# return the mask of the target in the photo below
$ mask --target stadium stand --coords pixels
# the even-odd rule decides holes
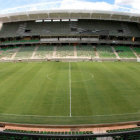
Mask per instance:
[[[121,58],[135,58],[136,57],[130,48],[131,47],[125,46],[117,46],[115,47],[114,47],[116,51]]]
[[[75,47],[77,48],[77,56],[82,57],[95,57],[95,55],[94,48],[91,46],[79,46]]]
[[[68,131],[64,132],[60,132],[46,131],[29,131],[19,130],[15,130],[7,129],[3,131],[8,132],[15,132],[26,133],[30,133],[43,134],[69,134],[70,135],[75,134],[79,135],[84,134],[93,134],[93,132],[91,131],[72,131],[66,132]]]
[[[74,56],[74,50],[73,46],[58,46],[57,49],[56,56],[59,57],[67,57]]]
[[[0,15],[0,33],[0,62],[10,62],[26,61],[36,61],[35,59],[39,59],[38,61],[55,61],[57,62],[66,60],[70,62],[73,61],[85,61],[85,60],[102,62],[103,61],[135,61],[139,62],[140,52],[140,15],[136,14],[107,12],[89,11],[84,11],[80,12],[74,11],[46,11],[42,13],[34,12],[15,14]],[[73,128],[75,129],[70,128],[67,133],[63,128],[64,132],[29,131],[5,129],[5,122],[0,131],[0,140],[48,140],[106,140],[140,140],[140,127],[126,129],[112,130],[108,131],[104,130],[100,133],[96,131],[96,133],[89,131],[78,131],[81,129]],[[102,79],[96,78],[95,84],[92,84],[92,79],[94,75],[89,73],[86,68],[85,77],[87,75],[92,78],[82,78],[85,80],[77,80],[73,81],[73,77],[77,78],[71,75],[73,68],[69,62],[69,68],[67,64],[69,71],[67,75],[69,79],[68,83],[70,96],[70,117],[71,116],[77,120],[78,112],[77,116],[71,113],[71,103],[77,101],[71,101],[73,98],[71,93],[72,89],[71,84],[76,83],[82,86],[82,82],[89,82],[94,89],[91,93],[96,92],[108,91],[108,96],[111,88],[111,84],[108,84],[110,89],[107,88],[99,90],[93,87],[93,85],[99,85],[97,79],[104,83],[103,79],[106,71],[103,71]],[[55,80],[52,79],[49,86],[45,83],[40,89],[44,86],[47,89],[43,89],[44,95],[49,92],[44,91],[48,89],[52,95],[52,89],[56,86],[55,94],[60,92],[56,90],[61,88],[61,85],[55,85]],[[2,80],[6,77],[2,77],[1,83],[6,84],[3,91],[1,102],[5,102],[4,97],[6,98],[6,92],[11,90],[11,88],[15,86],[14,83],[6,90],[8,83],[8,81],[12,82],[12,77],[4,82]],[[134,107],[126,101],[126,109],[125,107],[120,110],[121,114],[119,115],[119,106],[117,106],[117,116],[120,116],[124,114],[130,107],[132,113],[135,108],[136,112],[137,107]],[[133,79],[131,78],[133,85],[137,85],[129,89],[124,88],[127,91],[135,91],[138,84],[136,79],[137,75],[133,75]],[[12,113],[12,108],[5,111],[8,114],[2,116],[10,116],[7,111],[11,112],[11,116],[21,116],[17,113]],[[95,111],[96,116],[101,125],[102,121],[99,116],[107,116],[106,114],[98,115],[98,111]],[[121,99],[120,106],[124,99],[119,97],[115,100],[115,96],[108,99],[113,98],[112,104],[116,100],[119,105],[119,99]],[[83,124],[87,123],[81,118],[86,116],[85,110],[81,114],[80,120]],[[58,116],[53,117],[53,108],[51,113],[48,112],[48,118],[53,118],[53,124],[55,123],[54,118]],[[114,80],[113,90],[116,85],[118,92],[119,87],[118,83],[123,86],[121,82],[117,81],[117,85]],[[46,68],[50,66],[46,64],[44,77],[49,79]],[[57,104],[54,98],[49,97],[54,100],[50,105],[54,103],[59,107],[59,105],[64,107],[67,105]],[[82,87],[80,93],[82,101],[80,102],[86,101],[82,93]],[[113,109],[110,108],[109,113],[114,114]],[[114,123],[108,118],[105,123],[108,122]],[[59,83],[62,78],[63,81],[63,77],[58,77]],[[32,119],[34,115],[24,115],[28,116]],[[51,83],[54,83],[53,88],[48,88],[51,87]],[[49,102],[45,101],[45,105],[49,105]],[[3,75],[8,77],[9,72]],[[18,101],[22,104],[19,97],[16,101]],[[99,114],[105,113],[102,109]],[[80,124],[82,129],[80,130],[84,130],[82,124]],[[14,78],[18,76],[15,72]],[[11,120],[3,118],[4,121]],[[78,101],[80,96],[77,93]],[[38,73],[39,77],[43,73]],[[37,97],[42,97],[39,93]],[[41,104],[41,105],[46,109],[48,108]],[[0,113],[5,113],[3,109]],[[24,114],[24,110],[19,111]],[[126,68],[133,67],[128,65]],[[123,84],[128,84],[127,82],[123,82]],[[90,130],[85,127],[84,125],[85,130]],[[112,93],[116,93],[115,89]],[[47,116],[39,116],[43,118]],[[125,121],[129,120],[129,116]],[[52,68],[55,72],[55,67]],[[92,103],[95,103],[91,98]],[[57,111],[61,114],[58,108]],[[112,79],[107,81],[111,82]],[[117,126],[116,124],[110,125]],[[39,81],[37,76],[37,82]],[[13,107],[16,104],[12,104]],[[4,109],[6,107],[0,107]],[[117,117],[118,121],[119,123],[119,118]],[[58,126],[61,128],[64,126]],[[42,78],[40,81],[43,82]],[[33,108],[35,107],[32,103]],[[49,127],[54,128],[50,125]],[[126,85],[128,87],[132,87],[130,86]],[[84,87],[83,92],[85,92]],[[88,113],[86,106],[85,107]],[[39,90],[40,94],[41,90]],[[45,128],[47,128],[46,124]]]
[[[100,57],[103,58],[115,58],[116,57],[111,47],[112,46],[100,46],[102,45],[98,46],[97,45],[96,50],[97,50]]]
[[[134,50],[139,57],[140,57],[140,47],[133,47]]]
[[[15,34],[16,36],[15,31],[19,30],[18,29],[18,25],[17,24],[19,23],[14,24],[16,23],[9,23],[11,24],[6,23],[8,24],[3,24],[3,26],[0,32],[0,37],[8,37],[13,36],[14,38]]]
[[[21,47],[17,54],[16,53],[15,59],[30,59],[30,58],[32,55],[35,48],[36,47],[31,46],[33,47],[29,46],[24,46],[22,47]]]
[[[111,130],[108,130],[107,133],[111,133],[120,132],[133,131],[140,130],[140,127],[138,127],[134,128],[122,129]],[[127,140],[139,140],[140,138],[140,134],[136,134],[132,135],[133,134],[127,134]],[[113,139],[114,140],[125,140],[124,136],[120,135],[118,138],[118,136],[114,136]]]
[[[139,140],[140,138],[140,128],[132,128],[130,129],[126,129],[114,130],[110,130],[106,132],[108,133],[100,134],[95,134],[91,131],[78,131],[60,132],[55,132],[47,131],[49,132],[43,131],[33,131],[17,130],[13,130],[7,129],[2,132],[0,132],[0,139],[3,140],[8,140],[6,139],[13,140],[17,140],[21,139],[28,140],[32,140],[36,139],[43,140],[49,139],[50,140],[55,140],[59,139],[63,140],[67,139],[72,140],[101,140],[99,139],[108,140]]]
[[[58,57],[67,58],[75,58],[73,57],[80,58],[80,57],[91,58],[89,57],[95,58],[96,54],[96,51],[99,56],[99,58],[116,58],[116,56],[113,51],[111,46],[107,45],[98,45],[94,47],[95,46],[87,45],[80,45],[76,46],[68,45],[61,46],[51,45],[37,45],[37,50],[35,50],[36,46],[20,46],[4,47],[0,49],[0,59],[4,59],[8,60],[11,59],[15,60],[22,59],[36,59],[53,58],[51,57],[60,58]],[[116,53],[118,54],[120,58],[136,58],[136,57],[133,51],[135,51],[138,56],[140,56],[140,48],[138,47],[133,47],[133,49],[132,51],[132,49],[128,46],[115,46]]]
[[[13,41],[6,41],[2,42],[2,44],[11,43],[18,43],[31,42],[38,42],[40,40],[15,40]]]
[[[23,134],[23,136],[20,135],[16,136],[1,136],[0,134],[0,139],[3,139],[1,140],[5,139],[18,140],[20,139],[24,140],[22,139],[27,140],[32,140],[36,139],[43,140],[49,139],[50,140],[55,140],[59,139],[63,140],[67,139],[72,140],[76,139],[79,140],[83,137],[79,138],[76,137],[80,137],[80,135],[85,136],[83,135],[87,136],[85,135],[91,135],[94,133],[91,131],[77,131],[61,132],[53,132],[47,131],[49,132],[43,131],[31,131],[15,130],[7,130],[9,129],[3,131],[6,132],[14,134],[14,133],[17,134]],[[47,135],[42,138],[38,136],[37,135]],[[30,133],[31,135],[35,135],[37,136],[31,137],[29,137]],[[96,138],[92,138],[91,140],[96,140]],[[85,138],[85,140],[87,140],[90,138]],[[75,135],[76,138],[72,137]]]
[[[134,37],[132,36],[139,37],[140,35],[140,31],[138,25],[135,23],[130,23],[124,22],[124,23],[116,21],[104,21],[100,22],[99,20],[90,20],[78,20],[80,21],[71,22],[69,21],[65,22],[59,21],[61,22],[38,22],[32,21],[20,22],[8,23],[4,23],[0,32],[0,37],[9,37],[28,36],[37,36],[42,35],[46,36],[51,35],[68,35],[66,34],[73,35],[81,34],[96,35],[102,35],[121,36],[127,36]]]
[[[16,45],[15,47],[11,47],[1,48],[0,51],[0,59],[10,59],[15,52],[16,52],[17,48]]]
[[[54,49],[54,47],[52,46],[39,46],[35,54],[34,58],[40,58],[41,59],[42,58],[51,57],[53,53]]]

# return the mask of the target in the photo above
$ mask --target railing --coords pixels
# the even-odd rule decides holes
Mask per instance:
[[[115,40],[117,41],[109,40],[99,40],[97,41],[89,39],[90,40],[86,39],[88,40],[57,40],[47,41],[43,41],[43,42],[39,40],[28,40],[24,41],[26,40],[22,41],[8,41],[0,43],[1,46],[10,45],[19,45],[24,44],[22,45],[29,44],[34,44],[49,43],[99,43],[110,44],[119,45],[117,44],[130,45],[140,45],[140,41],[134,41],[136,42],[128,41],[123,41]]]
[[[18,41],[14,40],[15,41],[5,41],[0,44],[5,44],[18,43],[23,43],[26,42],[24,43],[29,42],[38,42],[40,40],[22,40]]]
[[[89,139],[87,140],[93,139],[91,140],[96,140],[96,138],[105,138],[106,140],[110,140],[110,138],[115,139],[116,136],[117,138],[117,140],[126,140],[130,139],[130,136],[133,140],[138,139],[140,139],[140,130],[136,130],[134,131],[118,132],[113,133],[109,133],[95,134],[79,134],[81,135],[77,134],[44,134],[30,133],[26,133],[10,132],[0,131],[0,136],[1,138],[4,137],[8,139],[8,138],[12,137],[14,139],[13,137],[21,139],[26,137],[27,140],[30,139],[38,139],[43,140],[44,138],[47,139],[53,139],[53,140],[57,139],[61,139],[64,140],[62,139],[77,140],[85,140]]]

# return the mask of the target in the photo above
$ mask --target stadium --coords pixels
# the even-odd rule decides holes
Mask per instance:
[[[45,11],[24,12],[1,15],[0,18],[0,103],[0,139],[25,140],[41,140],[74,139],[115,140],[140,140],[140,101],[140,63],[140,15],[128,13],[104,11],[84,10],[49,10]]]

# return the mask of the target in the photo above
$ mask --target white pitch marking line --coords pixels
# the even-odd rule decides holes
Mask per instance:
[[[67,117],[65,118],[70,117],[70,116],[48,116],[34,115],[28,115],[14,114],[8,114],[0,113],[0,116],[11,116],[24,117],[43,117],[47,118],[52,117],[61,117],[59,118],[63,117],[61,118],[65,117],[63,118]],[[87,117],[104,117],[117,116],[123,116],[128,115],[126,116],[131,115],[140,115],[140,112],[136,112],[138,113],[132,113],[118,114],[112,114],[104,115],[100,115],[86,116],[72,116],[73,117],[77,118],[78,117],[84,117],[82,118]]]
[[[70,99],[70,118],[72,116],[71,113],[71,65],[69,61],[69,87]]]

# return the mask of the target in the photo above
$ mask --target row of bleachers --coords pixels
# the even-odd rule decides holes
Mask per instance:
[[[78,20],[80,21],[72,22],[69,21],[65,22],[37,22],[33,21],[21,22],[8,23],[4,23],[2,28],[0,32],[0,36],[1,38],[6,37],[10,37],[29,36],[39,36],[62,35],[74,35],[83,34],[102,35],[121,36],[139,37],[140,35],[140,31],[137,25],[137,23],[127,23],[115,21],[110,21],[90,20]],[[21,29],[21,28],[23,24],[25,28]]]
[[[109,130],[107,130],[108,133],[117,132],[132,131],[133,130],[140,130],[140,127],[137,127],[133,128],[121,129]]]
[[[116,46],[114,47],[116,51],[121,58],[136,58],[136,57],[130,48],[131,47],[123,46]]]
[[[122,129],[108,130],[107,133],[123,132],[130,131],[140,130],[140,127],[135,127],[137,128],[132,128]],[[130,134],[127,134],[127,139],[128,140],[140,140],[140,134],[132,134],[134,135]],[[126,138],[123,138],[125,137],[120,135],[118,138],[118,136],[114,136],[113,139],[114,140],[125,140]]]
[[[39,46],[36,52],[34,57],[37,58],[41,58],[52,57],[54,49],[54,47],[52,46]]]
[[[82,57],[86,56],[87,57],[95,57],[94,47],[92,46],[78,46],[76,47],[77,51],[77,56]]]
[[[15,130],[7,129],[3,131],[6,132],[10,133],[15,134],[15,136],[1,135],[0,134],[0,139],[3,140],[11,139],[12,140],[17,140],[21,139],[28,140],[33,140],[35,137],[28,137],[29,133],[37,137],[36,138],[36,139],[43,140],[55,140],[59,139],[64,140],[68,139],[69,140],[80,140],[82,138],[83,140],[83,137],[78,137],[80,138],[73,137],[76,136],[85,135],[84,138],[86,140],[95,140],[99,139],[112,140],[140,140],[140,133],[138,133],[140,129],[140,127],[135,128],[121,129],[115,130],[111,130],[107,131],[108,134],[111,133],[110,136],[106,137],[105,135],[104,137],[99,135],[95,138],[91,137],[92,136],[88,137],[88,135],[94,135],[92,131],[76,131],[62,132],[46,131],[35,131],[19,130]],[[39,133],[41,135],[46,135],[46,138],[43,138],[39,137]],[[58,137],[60,134],[61,138],[53,138],[57,135]],[[118,134],[117,132],[123,132],[122,134]],[[21,132],[21,135],[16,135],[17,133],[20,134]],[[47,135],[50,136],[50,135],[52,136],[47,138]],[[135,132],[138,130],[138,131],[136,134]],[[69,138],[66,136],[70,136]],[[23,133],[24,135],[24,136],[22,135]],[[135,133],[130,133],[133,132]]]
[[[0,51],[0,59],[2,58],[5,59],[3,58],[7,59],[10,59],[15,52],[16,52],[17,48],[18,47],[9,47],[7,48],[1,48]]]
[[[133,47],[133,49],[140,58],[140,47]]]
[[[8,132],[13,132],[26,133],[32,133],[36,134],[34,133],[39,134],[52,134],[57,135],[55,134],[60,135],[66,135],[64,134],[68,135],[66,134],[72,135],[76,135],[89,134],[93,134],[93,132],[91,131],[71,131],[67,132],[69,131],[61,132],[47,131],[32,131],[18,130],[7,129],[3,131]]]
[[[69,22],[65,22],[59,23],[55,22],[45,23],[34,23],[36,22],[29,23],[28,21],[27,26],[30,30],[31,28],[31,30],[30,34],[32,35],[36,34],[34,35],[56,35],[60,34],[58,35],[68,34],[70,33]]]
[[[6,129],[8,130],[4,130],[4,132],[20,133],[27,133],[24,135],[29,134],[35,135],[37,136],[35,137],[36,136],[32,137],[24,136],[20,135],[16,136],[17,135],[13,136],[6,136],[0,135],[0,140],[32,140],[36,139],[41,140],[59,140],[57,139],[66,140],[79,140],[82,138],[74,138],[73,135],[78,135],[76,136],[80,135],[78,136],[82,135],[86,135],[85,136],[89,134],[93,134],[93,132],[91,131],[77,131],[61,132],[57,132],[47,131],[49,132],[43,131],[30,131],[18,130],[14,130]],[[52,135],[50,136],[52,137],[48,137],[42,138],[38,136],[37,135],[38,134]],[[96,138],[83,138],[86,140],[96,140]],[[55,135],[59,135],[57,136],[61,135],[59,136],[63,135],[63,137],[59,138],[55,138],[54,139]],[[66,135],[72,136],[68,138],[67,138]]]
[[[7,24],[9,23],[5,24],[4,23],[0,32],[0,37],[11,37],[9,36],[14,37],[16,36],[16,32],[18,29],[19,23],[15,23],[17,24],[13,23]]]
[[[57,57],[65,57],[74,56],[74,50],[73,46],[59,46],[61,47],[57,47],[56,56]]]
[[[112,47],[108,46],[97,46],[96,49],[98,53],[101,58],[115,58],[116,57],[112,49]]]
[[[31,46],[11,47],[1,48],[0,51],[0,59],[11,59],[14,54],[15,54],[14,58],[12,58],[16,60],[19,59],[28,59],[32,58],[39,59],[55,57],[92,57],[92,58],[96,57],[95,53],[97,52],[100,58],[116,58],[116,56],[111,46],[105,46],[101,45],[97,46],[87,46],[85,45],[75,46],[76,49],[74,49],[74,46],[70,45],[69,47],[68,45],[62,46],[52,46],[46,45],[42,46]],[[114,48],[121,59],[122,58],[136,58],[135,54],[133,52],[130,47],[126,46],[115,46]],[[136,53],[139,57],[140,55],[140,47],[133,47],[133,49]],[[37,49],[34,48],[38,47],[37,48]],[[18,52],[17,50],[18,48]],[[35,51],[35,53],[33,52]],[[16,55],[15,53],[16,51]],[[34,53],[34,56],[33,54]]]
[[[33,47],[29,46],[23,46],[25,47],[20,47],[20,49],[17,54],[16,53],[15,59],[27,59],[31,58],[32,55],[35,48],[36,47],[31,46]]]

